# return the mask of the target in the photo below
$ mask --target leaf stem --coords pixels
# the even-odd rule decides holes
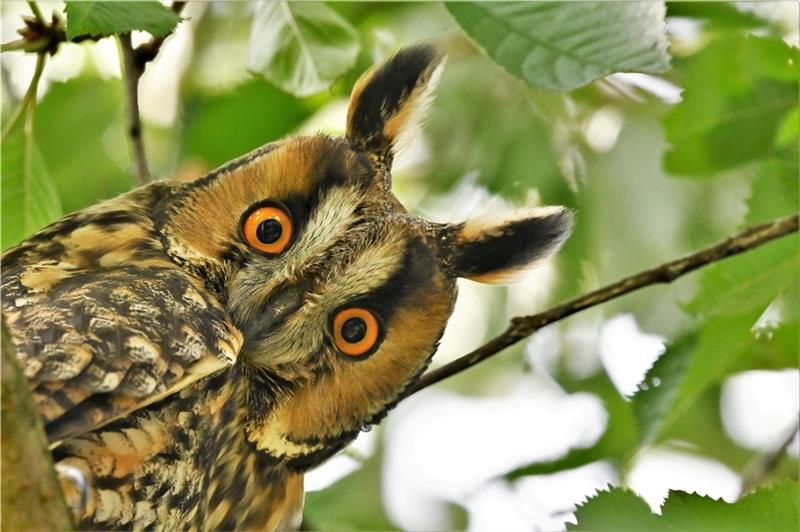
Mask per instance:
[[[525,338],[547,325],[561,320],[576,313],[648,286],[661,283],[669,283],[690,272],[727,257],[748,251],[770,241],[794,232],[798,230],[799,214],[795,214],[751,227],[721,242],[681,258],[641,272],[537,314],[530,316],[513,318],[506,331],[469,353],[439,368],[428,372],[410,389],[406,396],[414,393],[477,364]]]
[[[46,55],[43,51],[37,54],[37,61],[35,74],[31,84],[32,97],[27,103],[23,130],[24,138],[23,165],[23,193],[25,198],[30,198],[32,194],[31,190],[33,178],[34,136],[34,123],[36,104],[36,94],[38,87],[38,83],[45,63]],[[26,208],[25,215],[25,225],[28,225],[30,214]]]
[[[0,143],[6,142],[5,141],[18,122],[26,108],[35,106],[36,96],[38,85],[40,79],[45,65],[46,55],[43,51],[37,54],[37,60],[33,76],[25,95],[18,103],[8,120],[3,129],[0,138]],[[29,127],[26,119],[25,131],[27,135],[28,127]],[[31,114],[31,123],[30,127],[32,131],[32,111]]]

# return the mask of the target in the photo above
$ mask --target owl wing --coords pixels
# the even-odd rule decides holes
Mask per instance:
[[[241,346],[241,335],[218,300],[196,279],[175,266],[147,267],[128,265],[75,271],[62,268],[57,264],[35,263],[12,268],[3,275],[3,314],[16,348],[19,363],[30,384],[43,417],[48,438],[53,441],[85,433],[177,391],[202,377],[232,365]]]

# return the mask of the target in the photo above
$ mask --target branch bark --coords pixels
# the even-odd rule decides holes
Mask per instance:
[[[26,531],[31,530],[72,530],[71,516],[63,500],[59,483],[53,467],[51,455],[38,410],[34,405],[28,383],[17,363],[15,350],[9,339],[5,325],[2,329],[2,468],[2,525],[4,530]]]
[[[132,46],[130,33],[119,34],[119,43],[122,59],[123,77],[127,99],[128,121],[128,132],[132,163],[132,173],[136,183],[140,185],[148,183],[152,179],[148,166],[141,124],[138,93],[139,82],[147,63],[155,58],[167,37],[156,37],[134,49]],[[173,2],[171,8],[176,13],[180,13],[187,2]]]
[[[138,185],[146,184],[151,180],[142,135],[139,107],[138,90],[139,81],[144,69],[138,65],[134,56],[134,50],[132,46],[130,33],[119,34],[119,43],[122,59],[123,77],[127,99],[128,123],[128,132],[131,154],[133,176]]]
[[[537,314],[530,316],[513,318],[506,331],[473,351],[441,367],[426,373],[411,389],[410,395],[477,364],[525,338],[547,325],[556,322],[581,311],[651,285],[662,283],[669,283],[690,272],[722,259],[750,250],[770,241],[797,231],[799,215],[795,214],[762,224],[749,227],[740,233],[721,242],[681,258],[641,272]]]
[[[795,436],[800,429],[800,425],[794,425],[784,441],[778,448],[773,451],[758,457],[746,468],[742,476],[742,484],[739,496],[741,498],[758,485],[775,471],[795,438]]]

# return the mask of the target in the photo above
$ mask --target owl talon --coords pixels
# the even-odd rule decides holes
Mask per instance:
[[[63,464],[56,464],[55,468],[65,501],[71,512],[74,520],[77,522],[86,510],[89,493],[89,484],[83,472],[79,469],[75,467]]]

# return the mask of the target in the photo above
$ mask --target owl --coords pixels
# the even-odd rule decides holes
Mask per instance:
[[[457,277],[490,283],[501,281],[555,251],[570,231],[571,213],[560,207],[505,209],[456,223],[432,223],[409,213],[391,192],[391,167],[398,141],[425,109],[444,61],[434,46],[409,46],[362,76],[352,90],[344,139],[321,135],[292,137],[265,145],[190,183],[155,182],[67,216],[7,251],[2,258],[2,313],[42,417],[58,470],[71,472],[61,479],[65,496],[79,528],[278,529],[298,527],[302,513],[304,472],[336,454],[365,428],[380,421],[426,370],[454,306]]]

